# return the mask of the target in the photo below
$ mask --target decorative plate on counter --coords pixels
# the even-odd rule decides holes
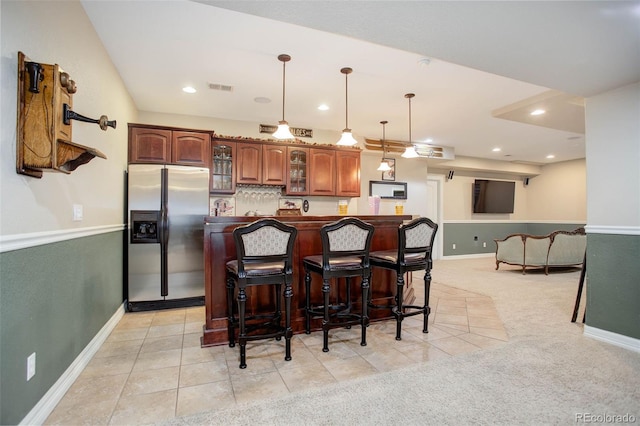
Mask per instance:
[[[212,202],[210,209],[210,216],[235,216],[235,202],[234,198],[219,198]]]

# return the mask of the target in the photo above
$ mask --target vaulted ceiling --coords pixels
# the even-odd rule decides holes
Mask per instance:
[[[640,2],[571,1],[567,2],[401,1],[109,1],[94,0],[81,2],[139,110],[276,124],[282,117],[282,64],[276,57],[285,52],[293,58],[286,66],[285,117],[293,127],[342,131],[347,121],[357,140],[382,137],[381,120],[387,120],[386,138],[409,141],[408,92],[415,93],[412,103],[412,143],[432,139],[431,144],[454,148],[457,155],[541,164],[584,157],[584,98],[640,80]],[[352,67],[346,93],[342,67]],[[548,110],[543,116],[530,116],[531,111],[540,108]],[[189,84],[198,92],[185,95],[181,89]],[[317,110],[320,103],[330,107],[325,111]]]

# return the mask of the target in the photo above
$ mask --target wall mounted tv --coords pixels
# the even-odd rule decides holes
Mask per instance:
[[[515,182],[504,181],[484,180],[476,179],[473,185],[473,213],[514,213],[514,206]]]

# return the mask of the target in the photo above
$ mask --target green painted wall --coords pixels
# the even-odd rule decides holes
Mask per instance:
[[[496,249],[494,239],[502,239],[511,234],[518,233],[527,233],[535,235],[545,235],[557,230],[572,230],[585,225],[581,224],[529,223],[507,222],[497,223],[480,222],[476,223],[445,223],[443,227],[443,256],[479,254],[486,253],[495,253]],[[486,247],[482,247],[484,242],[486,242]],[[457,246],[453,250],[453,244]]]
[[[629,235],[587,234],[587,291],[586,324],[599,329],[609,331],[634,338],[640,339],[640,236]]]
[[[122,273],[123,269],[123,232],[115,232],[6,252],[0,255],[0,424],[17,424],[25,417],[119,308],[123,301]],[[26,359],[32,352],[36,353],[36,374],[30,381],[26,381]]]

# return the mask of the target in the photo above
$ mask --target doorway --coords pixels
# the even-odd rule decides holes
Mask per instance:
[[[438,224],[438,229],[432,254],[433,260],[442,258],[443,254],[442,250],[443,240],[442,208],[443,204],[442,199],[442,189],[444,180],[443,176],[427,176],[426,197],[426,203],[425,216]]]

